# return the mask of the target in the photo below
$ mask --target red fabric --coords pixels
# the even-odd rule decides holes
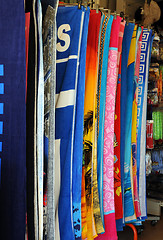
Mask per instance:
[[[111,213],[107,215],[104,215],[105,229],[105,233],[103,234],[101,234],[95,239],[98,240],[96,239],[101,240],[116,240],[118,239],[117,234],[115,234],[116,225],[115,220],[115,213]]]
[[[26,58],[26,94],[27,92],[27,78],[28,64],[28,54],[29,40],[29,36],[30,22],[30,13],[31,12],[25,14],[25,44]]]
[[[91,10],[90,13],[88,31],[87,45],[86,58],[85,84],[85,91],[84,114],[84,118],[88,118],[89,114],[94,111],[97,81],[98,55],[98,46],[99,34],[101,19],[101,13],[96,14],[96,10]],[[84,153],[85,183],[86,205],[86,216],[87,234],[85,232],[85,228],[83,228],[82,236],[87,235],[87,239],[93,239],[93,237],[97,235],[95,229],[95,220],[93,216],[93,210],[96,211],[96,205],[93,206],[93,190],[98,190],[95,181],[91,184],[93,178],[93,174],[90,174],[91,170],[91,166],[93,166],[93,161],[92,156],[94,148],[93,146],[89,153],[86,150],[86,143],[89,142],[94,146],[94,119],[93,122],[93,128],[88,131],[84,136],[84,147],[85,155]],[[85,217],[84,209],[82,209],[82,224]]]
[[[103,240],[107,239],[112,240],[117,240],[116,224],[115,219],[114,196],[114,123],[115,101],[116,94],[117,74],[117,67],[118,47],[118,43],[120,27],[121,19],[120,17],[116,17],[118,18],[113,20],[110,39],[109,52],[108,66],[107,73],[106,99],[105,116],[104,141],[104,174],[103,183],[104,187],[103,191],[104,213],[105,233],[98,236],[97,239],[99,240]]]
[[[25,44],[26,60],[26,94],[27,92],[27,79],[28,63],[28,52],[29,40],[29,36],[30,20],[30,13],[25,13]],[[27,214],[26,216],[26,239],[28,240],[28,236],[27,221]]]
[[[120,122],[120,106],[121,88],[121,76],[120,78],[121,70],[121,58],[120,56],[120,61],[119,74],[117,88],[116,102],[115,113],[115,123],[114,134],[115,132],[114,139],[114,188],[115,206],[115,215],[116,219],[120,219],[123,218],[123,211],[122,200],[121,181],[121,176],[120,157],[120,130],[121,126]]]
[[[118,60],[117,64],[118,74],[117,88],[116,99],[115,111],[114,134],[114,188],[115,208],[115,216],[116,220],[119,219],[123,218],[123,210],[122,199],[121,180],[121,176],[120,157],[120,127],[121,129],[120,120],[120,107],[121,87],[121,61],[122,43],[125,25],[125,22],[121,22],[120,27],[119,37],[118,42]]]

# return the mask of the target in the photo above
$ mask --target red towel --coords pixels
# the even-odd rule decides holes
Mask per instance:
[[[125,25],[125,21],[120,23],[120,28],[118,44],[118,54],[117,69],[118,71],[117,88],[116,98],[115,113],[114,140],[114,187],[115,207],[115,215],[116,219],[120,219],[123,218],[123,211],[122,200],[121,181],[121,177],[120,158],[120,127],[121,129],[120,122],[120,106],[121,86],[121,61],[122,43]]]

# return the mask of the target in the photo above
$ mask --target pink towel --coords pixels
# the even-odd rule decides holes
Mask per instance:
[[[109,51],[108,69],[107,76],[106,100],[105,116],[104,137],[104,180],[103,184],[104,188],[103,187],[104,201],[104,213],[105,233],[98,236],[97,239],[104,240],[104,239],[111,240],[117,240],[117,236],[115,220],[114,192],[114,126],[115,104],[115,100],[117,80],[117,67],[118,45],[118,41],[121,19],[122,18],[118,17],[113,20],[110,42]]]

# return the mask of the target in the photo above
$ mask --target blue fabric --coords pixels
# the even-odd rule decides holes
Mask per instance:
[[[100,101],[99,112],[99,132],[97,142],[97,170],[98,188],[100,204],[100,209],[102,221],[104,227],[104,219],[103,200],[103,159],[104,139],[104,130],[105,114],[105,110],[106,92],[107,74],[108,60],[109,48],[110,38],[111,28],[113,20],[113,16],[111,16],[107,24],[104,42],[103,56],[102,61],[101,81],[101,85],[100,98],[99,103]]]
[[[134,97],[134,82],[135,82],[134,78],[135,62],[133,62],[127,66],[127,80],[126,103],[126,112],[125,131],[125,149],[124,168],[124,214],[125,218],[128,217],[133,216],[135,212],[134,209],[133,199],[131,185],[131,174],[130,170],[131,164],[131,146],[132,146],[131,142],[132,122],[132,109]]]
[[[0,121],[0,134],[3,134],[3,123],[4,122]]]
[[[0,114],[3,114],[4,112],[4,103],[0,103]]]
[[[12,240],[20,240],[25,239],[26,215],[26,110],[25,99],[26,77],[25,52],[25,24],[24,1],[16,0],[10,1],[1,1],[0,14],[0,30],[1,34],[0,43],[0,59],[1,63],[0,70],[0,82],[4,84],[4,94],[0,94],[0,101],[4,106],[4,112],[0,116],[0,121],[3,122],[3,133],[0,137],[1,147],[0,157],[1,161],[1,177],[0,200],[0,239]]]
[[[36,73],[37,73],[36,49],[37,45],[36,40],[36,36],[35,31],[36,27],[34,19],[35,11],[35,1],[26,1],[26,3],[30,5],[27,8],[29,7],[30,15],[29,44],[28,57],[31,61],[28,61],[28,72],[27,76],[28,76],[27,82],[28,82],[27,86],[26,109],[26,130],[28,134],[27,133],[26,140],[26,158],[29,160],[26,162],[27,170],[27,211],[28,233],[28,238],[32,240],[35,236],[35,232],[36,232],[34,220],[35,219],[34,215],[36,212],[37,208],[34,207],[37,206],[36,200],[36,198],[34,203],[34,199],[35,190],[36,171],[35,167],[36,159],[36,150],[35,146],[36,140],[36,110],[35,105],[36,101],[37,81]]]
[[[1,186],[1,157],[0,159],[0,188]]]
[[[56,92],[58,99],[56,105],[56,139],[60,139],[60,153],[61,173],[61,185],[59,203],[59,214],[60,236],[60,240],[71,240],[75,239],[73,224],[72,182],[73,150],[75,121],[76,103],[76,99],[78,76],[78,65],[80,54],[80,43],[82,35],[82,26],[84,18],[82,18],[82,11],[77,7],[62,7],[58,8],[57,19],[58,38],[57,43],[57,73]],[[71,104],[67,105],[67,100],[64,96],[65,92],[70,93]],[[58,105],[59,101],[63,103],[62,107]]]
[[[151,153],[152,165],[152,171],[156,171],[163,170],[163,151],[162,149],[156,150],[153,149]]]
[[[143,32],[142,41],[141,56],[140,67],[139,78],[138,87],[139,87],[138,91],[140,98],[138,98],[138,102],[139,110],[138,114],[139,118],[138,125],[138,136],[140,141],[139,142],[139,156],[138,154],[139,160],[139,170],[138,174],[139,186],[139,194],[141,213],[141,220],[145,220],[147,217],[147,213],[146,192],[146,169],[145,164],[146,144],[146,121],[147,101],[148,77],[149,73],[149,66],[150,62],[152,39],[153,41],[152,34],[152,30],[144,29]],[[141,90],[143,94],[143,98],[141,95]],[[139,114],[139,113],[141,113],[141,120]],[[142,83],[143,81],[143,85],[142,87]]]
[[[86,12],[85,8],[82,8],[84,15],[84,22],[82,35],[82,39],[80,53],[80,57],[79,61],[80,63],[79,67],[78,84],[77,89],[76,110],[75,124],[74,137],[74,143],[73,164],[72,191],[73,211],[74,231],[75,235],[75,239],[81,239],[81,189],[82,171],[83,149],[83,131],[84,125],[83,127],[84,121],[84,107],[85,85],[85,74],[86,54],[87,44],[88,24],[89,20],[90,8]]]
[[[123,209],[124,207],[124,159],[125,151],[124,153],[125,147],[125,131],[126,131],[125,127],[126,119],[126,115],[127,91],[127,69],[128,59],[131,41],[134,28],[134,24],[129,23],[128,25],[126,24],[124,32],[123,40],[122,45],[122,58],[121,77],[121,147],[120,151],[121,167],[121,177],[122,191],[122,195]],[[124,220],[123,218],[123,222],[124,224]]]
[[[137,166],[138,184],[139,187],[139,178],[140,160],[140,151],[141,131],[142,113],[144,97],[144,91],[146,75],[146,68],[149,67],[146,64],[148,52],[148,48],[150,39],[147,29],[145,29],[143,30],[142,43],[141,49],[140,66],[139,76],[138,87],[138,102],[137,113],[138,111],[137,120]]]
[[[4,94],[4,83],[0,83],[0,94]]]
[[[123,219],[120,219],[116,220],[116,227],[117,231],[123,231]]]
[[[4,74],[4,65],[2,64],[0,64],[0,76],[3,76]]]
[[[0,142],[0,152],[2,152],[2,142]]]

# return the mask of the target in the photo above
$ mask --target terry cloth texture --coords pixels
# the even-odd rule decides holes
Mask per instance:
[[[137,31],[136,40],[136,47],[135,62],[135,66],[134,85],[134,89],[133,94],[134,92],[134,97],[132,109],[132,136],[131,140],[132,144],[132,151],[133,177],[133,184],[134,202],[136,218],[140,217],[141,215],[139,199],[138,191],[137,176],[137,131],[136,133],[137,125],[137,110],[138,92],[138,85],[139,73],[140,59],[141,49],[142,35],[142,31],[141,27],[138,27]]]
[[[43,54],[42,33],[42,12],[41,5],[40,1],[37,1],[36,16],[37,23],[38,27],[38,84],[37,105],[37,160],[36,164],[37,180],[37,185],[38,205],[38,225],[39,223],[38,230],[38,235],[39,239],[43,238],[43,146],[44,126],[44,82],[43,61]]]
[[[100,204],[98,188],[97,171],[97,100],[98,86],[98,82],[97,80],[97,85],[95,89],[95,101],[93,113],[93,142],[94,140],[93,149],[93,188],[93,214],[95,222],[95,227],[97,234],[104,232],[104,230],[101,216],[100,209]],[[98,42],[98,56],[97,60],[99,63],[99,56],[100,42],[101,30],[102,24],[102,20],[103,18],[101,16],[100,27]],[[98,64],[97,66],[97,78],[98,76]]]
[[[131,145],[131,140],[132,120],[132,109],[134,94],[133,95],[134,89],[134,81],[135,61],[136,40],[136,36],[137,26],[135,26],[134,29],[132,37],[131,42],[128,60],[127,73],[127,83],[126,88],[127,86],[126,97],[126,110],[125,129],[125,133],[126,131],[125,138],[125,145],[124,172],[124,208],[125,222],[136,220],[135,212],[134,207],[133,185],[132,168],[132,155],[131,150],[132,152]]]
[[[28,231],[28,235],[29,239],[35,239],[35,233],[38,232],[38,222],[34,224],[34,219],[37,220],[37,199],[33,195],[37,193],[36,184],[36,104],[37,82],[37,54],[36,56],[37,48],[37,31],[36,27],[35,8],[35,1],[27,1],[26,9],[29,9],[30,13],[30,21],[29,44],[29,54],[28,56],[30,60],[28,63],[27,93],[26,116],[26,130],[28,133],[26,139],[27,143],[26,144],[27,170],[27,217]],[[36,213],[34,217],[34,212]],[[35,205],[35,212],[34,210]]]
[[[51,72],[50,76],[48,80],[48,97],[50,97],[50,99],[48,99],[49,115],[49,134],[48,141],[49,139],[48,146],[48,156],[47,177],[47,240],[51,240],[58,239],[59,237],[59,227],[57,226],[58,220],[56,217],[57,215],[55,211],[56,211],[56,202],[58,200],[56,194],[57,196],[57,190],[56,186],[58,187],[57,183],[55,183],[55,176],[57,180],[56,172],[58,172],[58,169],[56,165],[55,167],[56,162],[55,161],[55,126],[55,103],[56,81],[56,47],[57,39],[56,35],[57,31],[56,21],[56,17],[58,5],[58,0],[54,0],[56,1],[53,1],[54,5],[54,7],[52,7],[51,20],[49,28],[49,39],[50,41],[48,45],[49,51],[50,60],[49,65]]]
[[[84,12],[76,6],[74,7],[59,7],[57,14],[57,36],[58,34],[57,43],[57,57],[56,64],[57,62],[56,95],[56,106],[55,104],[56,116],[55,130],[56,136],[56,148],[57,164],[60,168],[60,182],[56,182],[56,186],[60,186],[60,190],[58,212],[59,217],[60,239],[63,240],[66,238],[67,240],[71,240],[75,239],[74,229],[73,222],[73,204],[72,199],[73,159],[74,141],[74,137],[76,105],[76,100],[78,80],[80,53],[82,35],[84,19]],[[74,211],[78,211],[77,209]]]
[[[94,106],[93,122],[93,126],[94,134],[93,132],[94,140],[93,138],[94,143],[93,150],[93,211],[95,222],[95,226],[97,234],[104,232],[100,210],[100,206],[99,197],[98,189],[97,172],[97,100],[96,98],[96,102]],[[97,94],[96,95],[97,97]]]
[[[25,14],[25,44],[26,58],[26,92],[27,90],[27,80],[28,66],[28,57],[29,43],[29,37],[30,23],[30,12],[26,13]],[[26,93],[27,95],[27,92]]]
[[[114,123],[115,103],[115,99],[117,80],[117,66],[118,46],[118,42],[120,26],[121,18],[117,16],[117,19],[113,19],[113,22],[111,32],[109,48],[109,53],[108,66],[107,75],[106,98],[105,114],[104,137],[104,191],[104,213],[105,233],[100,235],[99,235],[97,239],[108,239],[108,238],[113,240],[118,238],[117,237],[115,219],[114,196],[114,139]]]
[[[86,212],[87,210],[86,216],[87,232],[85,226],[86,225],[82,226],[83,230],[82,235],[86,236],[88,240],[93,238],[96,234],[94,218],[93,213],[93,196],[92,179],[93,181],[92,174],[92,166],[94,138],[93,134],[94,132],[93,128],[94,128],[93,118],[94,114],[95,96],[96,92],[97,80],[97,73],[98,47],[98,43],[100,26],[101,16],[100,12],[97,14],[95,10],[91,10],[90,15],[88,30],[87,48],[86,59],[86,76],[85,91],[84,114],[84,154],[83,159],[84,157],[85,177],[85,184],[86,206]]]
[[[51,202],[48,201],[48,193],[49,193],[48,189],[49,187],[54,194],[54,190],[53,187],[48,184],[51,177],[54,185],[54,173],[55,169],[52,160],[54,158],[53,154],[51,155],[52,159],[49,159],[49,151],[51,150],[50,145],[50,132],[54,138],[54,133],[50,127],[51,115],[51,108],[52,98],[54,101],[54,96],[51,95],[51,89],[52,87],[54,92],[55,90],[53,81],[55,81],[55,78],[51,77],[53,76],[52,69],[53,60],[54,42],[54,35],[53,37],[54,25],[55,11],[52,6],[48,6],[47,11],[44,18],[43,25],[43,51],[44,73],[44,224],[44,238],[47,237],[47,233],[49,233],[48,229],[46,228],[50,225],[48,225],[48,215],[47,211],[49,211],[49,206],[51,210],[51,224],[53,224],[54,224],[54,205],[53,205],[55,202],[53,196],[51,196]],[[54,69],[55,67],[55,61],[53,67]],[[53,123],[53,128],[54,126],[54,121]],[[53,147],[54,152],[54,148],[55,144]],[[53,225],[54,229],[55,229],[54,225]]]
[[[121,84],[121,60],[122,44],[124,31],[125,25],[125,21],[122,21],[120,24],[119,38],[118,41],[118,49],[117,68],[117,89],[116,94],[115,111],[114,130],[114,189],[115,209],[115,215],[116,219],[122,219],[123,217],[122,195],[121,182],[121,178],[120,159],[120,128],[121,130],[120,121],[120,104]]]
[[[115,197],[115,209],[116,225],[117,231],[122,231],[123,229],[123,209],[122,196],[122,192],[121,169],[120,149],[121,145],[120,143],[121,141],[120,137],[121,129],[121,103],[120,105],[121,97],[121,73],[122,47],[123,38],[124,34],[124,30],[126,22],[124,21],[122,21],[120,25],[119,39],[118,42],[118,49],[117,68],[117,75],[118,73],[117,80],[117,90],[115,110],[115,132],[116,142],[118,142],[118,144],[115,143],[115,138],[114,141],[114,157],[117,158],[114,163],[114,171],[116,171],[116,166],[119,166],[119,172],[120,180],[119,178],[120,188],[118,185],[118,193],[121,188],[121,194],[120,192],[119,198],[120,200],[118,204],[117,203],[117,197]],[[114,196],[117,189],[115,186],[116,183],[115,176],[117,176],[117,172],[115,172],[114,179]],[[122,213],[122,217],[120,218],[119,218],[121,213]],[[119,211],[118,208],[122,210]]]
[[[110,36],[112,23],[113,19],[112,15],[109,19],[107,15],[106,15],[103,22],[102,26],[100,42],[99,66],[98,77],[98,83],[97,104],[97,138],[98,136],[97,143],[97,170],[98,186],[100,205],[100,209],[103,225],[104,227],[104,220],[103,199],[103,159],[104,139],[104,132],[105,112],[106,91],[107,75],[108,60],[109,50]]]
[[[121,165],[121,180],[122,190],[122,194],[123,208],[124,206],[124,159],[125,141],[125,130],[126,112],[126,104],[127,86],[127,69],[128,59],[131,41],[132,36],[134,28],[134,24],[129,23],[128,25],[126,24],[124,32],[124,34],[122,46],[122,57],[121,76],[121,101],[120,99],[121,105],[121,139],[120,137],[121,145],[120,153]],[[123,217],[123,224],[124,222],[124,215]]]
[[[37,103],[38,85],[38,35],[37,16],[37,0],[33,0],[32,8],[33,10],[34,29],[35,39],[35,68],[34,72],[35,76],[35,83],[34,102],[34,226],[35,232],[34,232],[36,240],[38,239],[39,226],[38,213],[38,204],[37,185]]]
[[[48,165],[46,161],[46,176],[45,180],[47,180],[45,186],[45,190],[47,197],[47,209],[44,208],[45,212],[45,216],[47,213],[47,223],[43,226],[47,227],[47,239],[53,239],[58,238],[59,234],[58,229],[59,229],[57,219],[55,222],[55,217],[57,216],[56,209],[56,201],[58,193],[56,189],[55,182],[56,169],[55,162],[55,99],[56,77],[56,41],[57,41],[56,37],[57,33],[56,24],[56,16],[58,5],[58,0],[41,0],[43,12],[44,20],[49,20],[49,23],[46,22],[44,28],[44,35],[45,39],[44,51],[46,55],[44,58],[44,62],[46,66],[45,81],[45,88],[46,92],[45,95],[48,94],[49,99],[47,100],[46,96],[45,96],[46,100],[45,107],[48,107],[45,109],[46,129],[48,132],[48,138],[45,137],[46,144],[45,148],[46,154],[47,159],[48,157]],[[48,90],[47,87],[46,82],[48,82]],[[48,17],[46,16],[48,12]],[[51,9],[50,11],[47,9]],[[58,167],[57,172],[58,174]],[[45,219],[46,222],[46,216]]]
[[[142,38],[141,55],[139,74],[138,91],[138,105],[140,112],[138,112],[138,119],[139,121],[137,125],[138,127],[138,134],[140,134],[138,139],[139,141],[138,145],[139,153],[138,158],[139,156],[139,169],[138,167],[139,173],[139,195],[141,214],[141,218],[142,220],[147,218],[146,196],[146,174],[145,163],[146,141],[146,117],[147,97],[148,81],[149,67],[151,52],[151,47],[153,38],[152,37],[152,30],[150,30],[144,29]]]
[[[2,91],[0,95],[0,107],[1,111],[0,118],[1,133],[0,138],[0,150],[1,172],[0,203],[0,239],[12,240],[10,239],[19,240],[25,239],[26,217],[26,112],[25,97],[26,87],[25,38],[25,24],[24,1],[16,0],[6,2],[1,0],[0,15],[0,30],[1,34],[0,43],[0,83],[2,87]]]
[[[80,63],[79,67],[78,82],[77,87],[76,108],[75,119],[74,140],[73,165],[72,190],[73,212],[73,217],[74,229],[75,239],[81,239],[82,229],[81,224],[82,226],[81,219],[81,190],[82,172],[83,150],[83,139],[84,117],[84,106],[85,84],[85,77],[86,55],[87,41],[88,29],[88,25],[89,19],[90,9],[86,10],[85,8],[82,8],[84,20],[83,23],[83,28],[81,41],[81,45],[79,61]]]

